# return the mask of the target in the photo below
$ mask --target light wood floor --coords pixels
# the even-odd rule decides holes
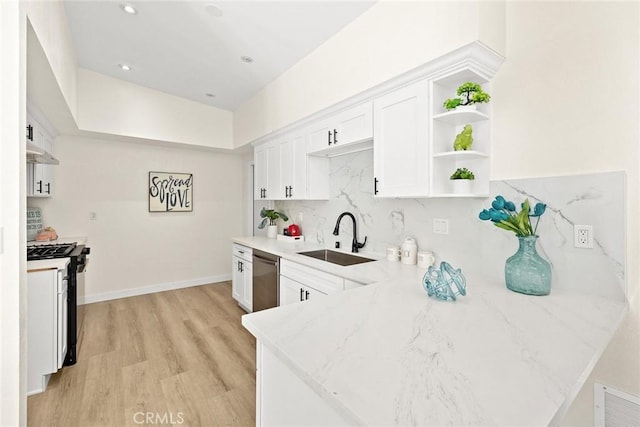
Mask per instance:
[[[231,297],[230,282],[219,283],[86,305],[81,307],[78,363],[64,368],[52,377],[46,391],[28,398],[28,426],[110,426],[171,425],[196,426],[255,425],[255,340],[241,325],[242,311]]]

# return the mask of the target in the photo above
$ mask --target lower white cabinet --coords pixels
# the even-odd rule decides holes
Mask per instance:
[[[353,420],[348,420],[333,408],[308,385],[304,382],[279,358],[258,340],[256,359],[256,389],[257,393],[256,412],[256,426],[345,426],[354,425]]]
[[[253,296],[252,287],[253,284],[252,279],[253,270],[252,257],[252,249],[243,245],[233,244],[232,269],[232,296],[245,311],[252,312],[252,300]]]
[[[340,277],[303,265],[284,259],[280,259],[280,305],[309,300],[319,296],[344,291],[344,279]]]
[[[280,275],[280,305],[284,305],[296,302],[305,301],[316,298],[318,296],[326,294],[287,277]]]
[[[27,278],[27,394],[31,395],[45,391],[50,375],[62,367],[67,349],[67,280],[63,269],[48,269],[28,273]]]

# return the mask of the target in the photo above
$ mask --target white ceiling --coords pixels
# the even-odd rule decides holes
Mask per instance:
[[[234,110],[285,71],[373,5],[375,0],[337,1],[317,1],[295,0],[282,1],[238,0],[208,1],[88,1],[66,0],[65,6],[77,58],[81,67],[167,93],[228,110]],[[137,8],[137,15],[125,14],[120,6],[124,2]],[[220,17],[214,16],[205,6],[210,4],[217,6],[222,13]],[[124,63],[131,65],[131,71],[125,72],[117,66]],[[242,62],[240,56],[249,56],[254,59],[253,63]],[[206,93],[216,94],[212,99]]]

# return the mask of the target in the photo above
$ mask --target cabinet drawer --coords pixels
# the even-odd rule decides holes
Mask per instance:
[[[232,251],[234,256],[235,256],[249,262],[252,262],[252,248],[238,244],[234,243]]]
[[[344,279],[340,277],[309,267],[284,259],[280,259],[280,274],[325,294],[335,293],[344,290]]]

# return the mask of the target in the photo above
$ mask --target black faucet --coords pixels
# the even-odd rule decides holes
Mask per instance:
[[[368,238],[365,235],[365,239],[363,243],[359,243],[357,240],[357,233],[356,220],[353,214],[349,212],[344,212],[339,215],[337,220],[335,228],[332,235],[339,236],[339,228],[341,220],[344,216],[348,216],[352,219],[353,225],[353,230],[352,251],[353,253],[357,253],[359,249],[364,247]]]

